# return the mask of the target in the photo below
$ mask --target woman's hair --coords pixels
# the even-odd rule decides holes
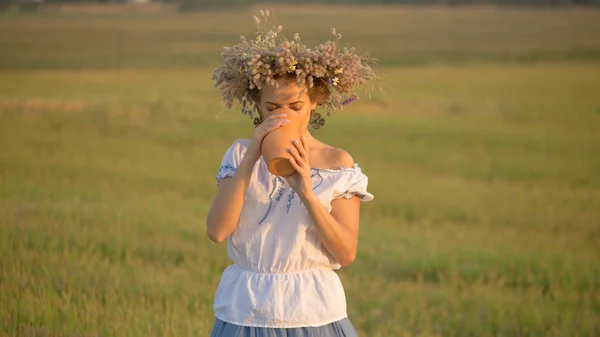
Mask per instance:
[[[377,77],[371,66],[374,60],[357,52],[354,48],[338,48],[336,41],[342,37],[333,27],[331,32],[333,38],[313,48],[309,48],[302,44],[298,33],[294,34],[293,40],[288,40],[280,35],[284,27],[271,25],[272,29],[268,28],[269,11],[260,11],[263,19],[253,16],[258,28],[257,38],[247,39],[241,35],[241,43],[224,49],[221,55],[223,63],[214,70],[212,78],[221,92],[221,97],[228,108],[232,107],[234,100],[242,104],[242,112],[253,118],[258,109],[261,89],[266,86],[277,86],[277,79],[283,78],[293,80],[301,87],[306,87],[311,101],[327,110],[329,116],[332,111],[339,110],[358,98],[355,90],[364,89],[369,82]]]

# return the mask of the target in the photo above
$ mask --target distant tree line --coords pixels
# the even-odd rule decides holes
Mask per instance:
[[[272,1],[280,4],[284,3],[293,4],[327,4],[350,5],[390,5],[394,4],[413,5],[478,5],[517,6],[567,6],[571,5],[576,6],[600,6],[600,0],[280,0],[278,1]],[[269,1],[259,0],[162,0],[172,2],[180,2],[182,11],[193,10],[197,10],[228,7],[236,7],[258,3],[264,3]]]
[[[417,6],[424,5],[446,5],[450,6],[471,5],[523,6],[600,6],[600,0],[278,0],[280,1],[271,0],[271,2],[280,4],[284,3],[293,4],[327,4],[350,5],[390,5],[394,4],[413,5]],[[270,1],[260,0],[148,0],[152,2],[173,3],[179,4],[182,11],[192,11],[229,8],[237,8],[252,5],[258,3],[267,3]],[[136,0],[0,0],[0,10],[16,4],[26,7],[43,3],[64,3],[68,2],[75,3],[87,3],[95,1],[103,3],[124,3],[133,2]]]
[[[280,0],[275,3],[304,4],[335,4],[346,5],[350,4],[371,5],[400,4],[411,5],[470,5],[483,4],[502,5],[549,6],[574,5],[600,5],[600,0]],[[230,6],[250,5],[256,3],[265,3],[265,1],[255,0],[181,0],[183,4],[187,2],[197,8],[202,8]]]

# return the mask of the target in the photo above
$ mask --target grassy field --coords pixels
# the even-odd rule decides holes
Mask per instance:
[[[375,201],[363,205],[358,260],[338,273],[346,287],[349,315],[361,336],[600,336],[600,40],[600,12],[575,9],[537,10],[366,8],[312,8],[276,7],[275,12],[289,32],[299,31],[309,43],[324,38],[332,25],[342,32],[345,42],[358,45],[380,59],[385,91],[334,115],[316,137],[349,151],[368,176]],[[0,336],[208,336],[213,321],[212,301],[222,270],[230,264],[224,245],[214,245],[206,238],[204,219],[216,189],[214,178],[224,151],[234,140],[251,134],[251,122],[235,111],[224,111],[209,78],[221,47],[238,41],[238,35],[252,32],[251,13],[237,12],[183,15],[171,12],[139,13],[97,13],[44,11],[27,15],[11,13],[0,15]]]

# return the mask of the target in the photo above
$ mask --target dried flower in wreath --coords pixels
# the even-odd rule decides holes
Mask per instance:
[[[321,114],[317,112],[313,112],[309,121],[309,124],[313,129],[317,130],[325,124],[325,118],[321,116]]]
[[[253,122],[254,126],[256,127],[260,125],[264,120],[263,115],[259,115],[258,117],[254,117]]]
[[[261,17],[253,16],[258,29],[256,37],[251,39],[241,36],[240,43],[231,47],[225,47],[221,55],[223,63],[214,70],[212,78],[221,92],[221,98],[229,109],[236,102],[241,104],[243,113],[254,119],[258,111],[253,92],[267,86],[278,86],[276,78],[286,76],[295,76],[297,85],[312,88],[318,80],[326,84],[329,94],[326,101],[320,103],[330,116],[333,111],[339,110],[356,100],[358,96],[355,91],[369,89],[368,84],[377,77],[372,67],[375,60],[365,55],[360,55],[355,48],[338,48],[337,42],[342,36],[335,28],[331,28],[331,39],[313,48],[309,48],[301,43],[299,34],[295,33],[291,41],[282,35],[283,27],[274,25],[269,22],[270,12],[260,10]],[[325,120],[321,117],[315,125],[323,125]]]

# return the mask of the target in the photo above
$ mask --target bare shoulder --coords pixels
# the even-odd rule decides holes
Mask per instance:
[[[333,169],[338,169],[342,167],[347,168],[352,168],[355,164],[355,163],[351,155],[347,152],[345,150],[327,145],[328,144],[321,143],[322,146],[317,150],[322,153],[320,153],[320,160],[318,160],[324,164],[321,167]]]
[[[350,168],[354,166],[354,161],[351,155],[343,149],[331,147],[328,151],[329,153],[330,163],[332,167],[341,167]]]

